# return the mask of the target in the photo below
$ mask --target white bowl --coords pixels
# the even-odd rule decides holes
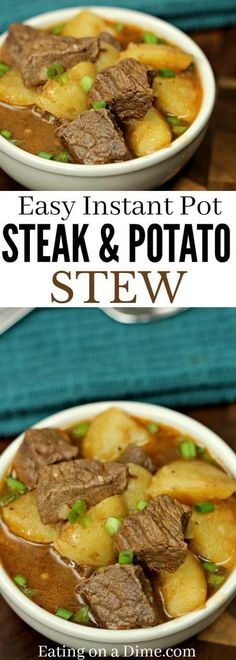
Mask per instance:
[[[232,572],[218,592],[208,599],[204,607],[174,620],[149,628],[117,631],[85,627],[59,618],[49,613],[24,596],[8,576],[4,569],[0,565],[0,589],[3,597],[14,611],[33,628],[50,639],[73,648],[86,650],[105,648],[108,656],[113,648],[117,648],[121,656],[125,653],[124,645],[131,645],[140,649],[164,649],[175,645],[197,633],[211,623],[227,606],[236,592],[236,569]],[[221,464],[236,478],[236,457],[232,450],[214,433],[204,426],[184,415],[166,408],[142,403],[112,402],[102,402],[75,407],[54,415],[38,423],[36,428],[49,427],[66,427],[72,425],[78,421],[93,417],[106,409],[109,405],[114,405],[126,411],[130,414],[154,420],[174,427],[184,434],[189,434],[209,449],[212,454],[216,456]],[[14,457],[24,435],[20,435],[3,453],[0,459],[0,481]]]
[[[115,20],[138,25],[144,30],[151,31],[172,42],[184,50],[193,54],[201,79],[203,90],[203,100],[199,113],[187,132],[176,140],[168,147],[147,156],[120,163],[97,165],[65,164],[53,161],[44,160],[18,148],[0,136],[0,165],[4,171],[28,189],[38,190],[149,190],[158,187],[177,173],[195,152],[200,144],[205,133],[209,119],[213,109],[215,97],[215,82],[210,64],[202,51],[193,40],[177,28],[162,20],[143,13],[121,8],[101,7],[90,7],[91,11],[100,16]],[[45,13],[26,22],[36,28],[43,28],[53,24],[62,23],[69,19],[81,9],[75,8]],[[0,47],[6,37],[4,33],[0,39]]]

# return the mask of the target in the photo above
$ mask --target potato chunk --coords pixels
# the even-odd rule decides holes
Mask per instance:
[[[198,460],[187,461],[185,460],[177,460],[161,468],[153,477],[148,492],[151,498],[161,494],[167,494],[180,500],[190,504],[199,501],[228,499],[236,490],[236,481],[216,467],[205,462]]]
[[[134,44],[132,43],[128,45],[127,49],[120,54],[120,59],[129,58],[133,58],[137,59],[145,65],[154,67],[155,69],[164,68],[171,68],[176,71],[180,71],[184,70],[192,63],[193,59],[192,55],[186,53],[178,48],[166,45],[150,44],[145,43],[143,44]]]
[[[63,556],[68,558],[74,561],[78,564],[84,564],[94,566],[103,566],[112,563],[115,559],[115,553],[113,549],[113,537],[106,531],[105,526],[108,517],[116,517],[123,520],[126,515],[126,507],[122,496],[112,496],[104,500],[89,510],[83,517],[81,521],[73,524],[67,523],[64,527],[60,537],[54,544],[55,549]],[[83,519],[85,518],[90,521],[89,527],[83,527]]]
[[[106,42],[101,41],[100,43],[101,47],[101,50],[98,58],[95,65],[96,67],[96,71],[99,72],[108,67],[114,65],[117,61],[119,56],[119,52],[115,47],[110,44]]]
[[[168,146],[171,142],[172,134],[169,125],[161,115],[155,108],[151,108],[147,113],[143,119],[130,122],[130,126],[128,128],[128,136],[129,142],[134,153],[139,157],[148,155],[158,150]]]
[[[100,18],[88,10],[84,10],[77,14],[70,20],[65,24],[63,32],[64,35],[69,36],[80,38],[83,37],[96,37],[101,31],[107,30],[105,21]]]
[[[0,78],[0,101],[7,103],[11,105],[22,106],[28,106],[37,105],[38,95],[34,88],[27,88],[24,84],[20,71],[15,70],[11,70],[4,75]]]
[[[204,573],[199,562],[190,551],[187,556],[183,564],[173,573],[168,573],[162,570],[160,575],[161,579],[161,587],[166,611],[169,616],[175,618],[193,611],[203,606],[206,600],[207,592],[207,585]]]
[[[129,443],[135,443],[142,445],[146,444],[149,440],[150,436],[149,432],[143,427],[139,426],[128,414],[117,408],[113,407],[107,410],[96,417],[90,426],[83,442],[82,452],[85,458],[92,458],[100,460],[116,460]]]
[[[158,108],[165,113],[173,114],[187,121],[192,122],[194,119],[198,111],[198,91],[191,80],[183,75],[175,78],[168,79],[157,76],[155,79],[155,88],[157,95],[156,103]]]
[[[61,84],[56,79],[47,81],[38,97],[37,105],[45,111],[49,112],[59,118],[72,120],[79,116],[82,112],[87,110],[87,96],[80,84],[81,79],[85,76],[95,77],[96,73],[94,65],[89,62],[81,62],[66,72],[66,84]]]
[[[130,463],[128,464],[129,476],[128,485],[123,495],[125,502],[127,507],[128,513],[132,513],[136,511],[137,503],[141,500],[146,499],[146,491],[151,481],[152,477],[150,472],[144,468],[138,465]]]
[[[21,496],[16,500],[3,507],[3,520],[14,534],[32,542],[45,543],[49,543],[55,540],[59,537],[61,529],[61,524],[43,524],[40,519],[36,502],[35,490]]]
[[[234,500],[226,502],[221,502],[215,505],[215,511],[205,514],[200,514],[194,511],[188,525],[186,534],[187,538],[191,538],[191,547],[195,553],[215,563],[220,563],[227,564],[227,567],[233,567],[235,563],[236,553],[236,505]]]

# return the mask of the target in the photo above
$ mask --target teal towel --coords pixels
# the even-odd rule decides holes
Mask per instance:
[[[27,0],[7,0],[1,8],[0,31],[4,31],[11,22],[22,21],[41,13],[54,10],[68,7],[81,6],[101,5],[128,8],[146,12],[154,15],[171,22],[186,31],[236,25],[236,7],[235,0],[122,0],[113,0],[109,3],[108,0],[99,0],[96,2],[92,0],[73,2],[73,0],[34,0],[31,6]]]
[[[15,434],[49,414],[77,404],[99,400],[126,399],[157,403],[175,408],[218,403],[236,400],[236,309],[193,309],[157,322],[129,326],[116,323],[97,309],[64,309],[56,308],[36,310],[0,337],[1,386],[0,391],[0,436]]]

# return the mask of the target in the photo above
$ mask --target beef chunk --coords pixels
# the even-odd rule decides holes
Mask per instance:
[[[5,58],[13,58],[16,64],[20,69],[26,86],[31,86],[38,85],[47,80],[47,71],[48,67],[54,64],[61,64],[66,69],[72,67],[82,61],[96,61],[99,53],[99,41],[97,38],[89,37],[77,39],[72,37],[60,37],[19,24],[14,24],[9,33],[4,48]]]
[[[90,164],[97,164],[110,163],[124,161],[130,158],[130,155],[122,134],[116,125],[111,113],[105,109],[91,110],[84,112],[75,120],[63,125],[57,130],[57,134],[62,140],[75,161],[79,163]]]
[[[141,628],[157,625],[157,615],[154,607],[151,586],[140,566],[127,565],[121,566],[117,564],[106,568],[103,572],[94,574],[87,580],[83,581],[77,589],[80,596],[89,607],[98,625],[103,628],[116,629],[124,629]]]
[[[146,563],[150,569],[157,570],[163,569],[170,572],[175,571],[185,560],[187,553],[187,545],[184,541],[184,529],[190,514],[190,510],[188,506],[182,504],[168,496],[163,495],[153,499],[144,511],[139,512],[127,517],[119,529],[115,542],[115,550],[120,551],[126,549],[131,549],[139,560]]]
[[[42,468],[40,471],[36,497],[40,516],[43,523],[55,522],[60,519],[67,518],[69,510],[74,503],[79,499],[85,500],[88,505],[94,505],[106,498],[123,492],[127,484],[127,468],[117,463],[107,463],[94,460],[81,459],[62,463]]]
[[[119,51],[121,51],[122,50],[121,45],[117,39],[110,33],[106,31],[104,31],[100,33],[99,36],[100,41],[106,42],[115,48]]]
[[[152,473],[156,473],[156,467],[153,462],[151,457],[146,453],[142,447],[134,443],[130,443],[124,451],[120,456],[119,461],[124,464],[131,463],[138,465],[144,468]]]
[[[89,101],[92,106],[94,101],[101,100],[106,101],[110,107],[116,114],[120,120],[125,121],[132,119],[142,119],[152,105],[153,101],[153,97],[151,88],[148,82],[147,70],[143,64],[132,58],[128,58],[122,60],[115,65],[103,69],[97,76],[89,96]]]
[[[44,428],[46,429],[30,429],[26,431],[23,441],[15,457],[14,465],[18,478],[24,482],[27,486],[31,488],[35,486],[38,480],[39,469],[43,466],[53,464],[62,461],[70,460],[78,455],[78,448],[70,444],[69,436],[64,432],[58,430]]]

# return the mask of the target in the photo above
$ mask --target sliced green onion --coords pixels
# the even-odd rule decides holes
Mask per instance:
[[[173,126],[172,130],[174,135],[177,137],[178,137],[183,134],[187,130],[188,126],[178,125],[180,126],[175,125],[177,126]]]
[[[55,614],[57,616],[66,620],[70,620],[72,618],[73,614],[73,612],[64,608],[58,608]]]
[[[65,72],[65,68],[59,63],[55,63],[47,68],[47,77],[50,79],[55,79],[57,75],[60,75],[64,73]]]
[[[16,500],[19,496],[20,494],[12,491],[12,493],[9,493],[4,496],[0,499],[0,506],[4,506],[11,502],[12,501]]]
[[[37,591],[37,589],[34,589],[27,586],[26,586],[22,588],[22,592],[25,593],[23,594],[29,598],[32,598]]]
[[[151,423],[147,425],[147,429],[148,429],[150,433],[155,434],[158,430],[159,428],[157,424],[153,422],[154,423]]]
[[[3,75],[11,70],[11,66],[8,65],[4,63],[0,63],[0,77],[4,76]]]
[[[62,151],[64,152],[61,152],[55,156],[54,160],[58,162],[62,162],[65,163],[69,162],[70,158],[70,154],[66,151]]]
[[[197,446],[197,451],[198,455],[200,455],[204,453],[205,452],[205,448],[201,446]]]
[[[69,80],[68,74],[65,72],[60,75],[59,74],[56,78],[56,80],[61,86],[62,84],[62,86],[67,84]]]
[[[80,623],[85,624],[89,622],[90,618],[90,611],[88,607],[85,606],[76,612],[73,618],[74,621]]]
[[[125,24],[122,22],[117,22],[115,26],[116,31],[121,32],[124,30]]]
[[[131,550],[124,550],[119,552],[119,563],[120,565],[133,564],[133,551]]]
[[[201,451],[201,458],[202,460],[211,464],[215,464],[215,460],[213,458],[205,448],[202,453]]]
[[[219,569],[219,568],[215,563],[206,561],[203,561],[202,564],[203,569],[210,573],[217,573]]]
[[[80,437],[84,437],[86,434],[89,428],[90,424],[86,422],[84,422],[73,428],[73,432],[76,436]]]
[[[215,509],[215,507],[213,503],[211,502],[207,502],[207,501],[205,502],[201,502],[195,503],[194,508],[196,512],[203,514],[209,513],[214,511]]]
[[[167,120],[170,125],[179,125],[181,120],[180,119],[180,118],[174,115],[167,115]]]
[[[59,25],[54,26],[52,30],[52,33],[55,35],[61,35],[63,33],[64,25],[65,24],[57,24]]]
[[[214,588],[218,588],[222,585],[225,580],[225,576],[224,575],[214,574],[210,574],[208,577],[208,585],[214,587]]]
[[[190,459],[194,459],[197,455],[197,449],[195,443],[189,440],[183,440],[179,442],[179,447],[180,453],[182,458],[185,459],[189,460]]]
[[[39,157],[50,160],[53,159],[53,155],[51,153],[44,151],[40,151],[38,154]]]
[[[8,130],[4,130],[6,129],[3,130],[0,132],[1,136],[8,140],[12,138],[12,132]]]
[[[85,516],[79,521],[81,526],[86,529],[87,528],[91,525],[92,521],[92,517],[88,515],[89,516]]]
[[[138,511],[142,511],[143,510],[148,506],[149,502],[146,500],[143,499],[139,500],[136,506],[136,508]]]
[[[18,575],[14,576],[14,581],[17,585],[18,586],[22,588],[27,586],[27,580],[25,576],[21,575]]]
[[[81,79],[80,84],[80,85],[84,91],[86,93],[90,91],[93,86],[94,82],[95,79],[92,77],[86,75]]]
[[[11,476],[10,476],[6,478],[6,482],[9,488],[23,494],[24,493],[27,491],[27,486],[21,482]]]
[[[97,109],[106,108],[106,101],[102,101],[102,100],[100,101],[94,101],[92,107],[94,108],[92,109]]]
[[[80,515],[86,511],[87,506],[85,501],[81,499],[80,499],[75,502],[70,511],[68,517],[69,522],[74,523],[75,523]]]
[[[143,41],[146,43],[152,44],[156,44],[158,43],[158,39],[156,35],[152,33],[148,32],[144,32],[142,36]]]
[[[176,76],[176,72],[174,70],[166,68],[160,68],[162,69],[158,69],[158,74],[160,77],[167,78],[175,78]]]
[[[105,524],[105,528],[108,533],[112,536],[114,536],[117,532],[121,524],[121,520],[119,518],[110,516],[112,517],[108,517]]]

